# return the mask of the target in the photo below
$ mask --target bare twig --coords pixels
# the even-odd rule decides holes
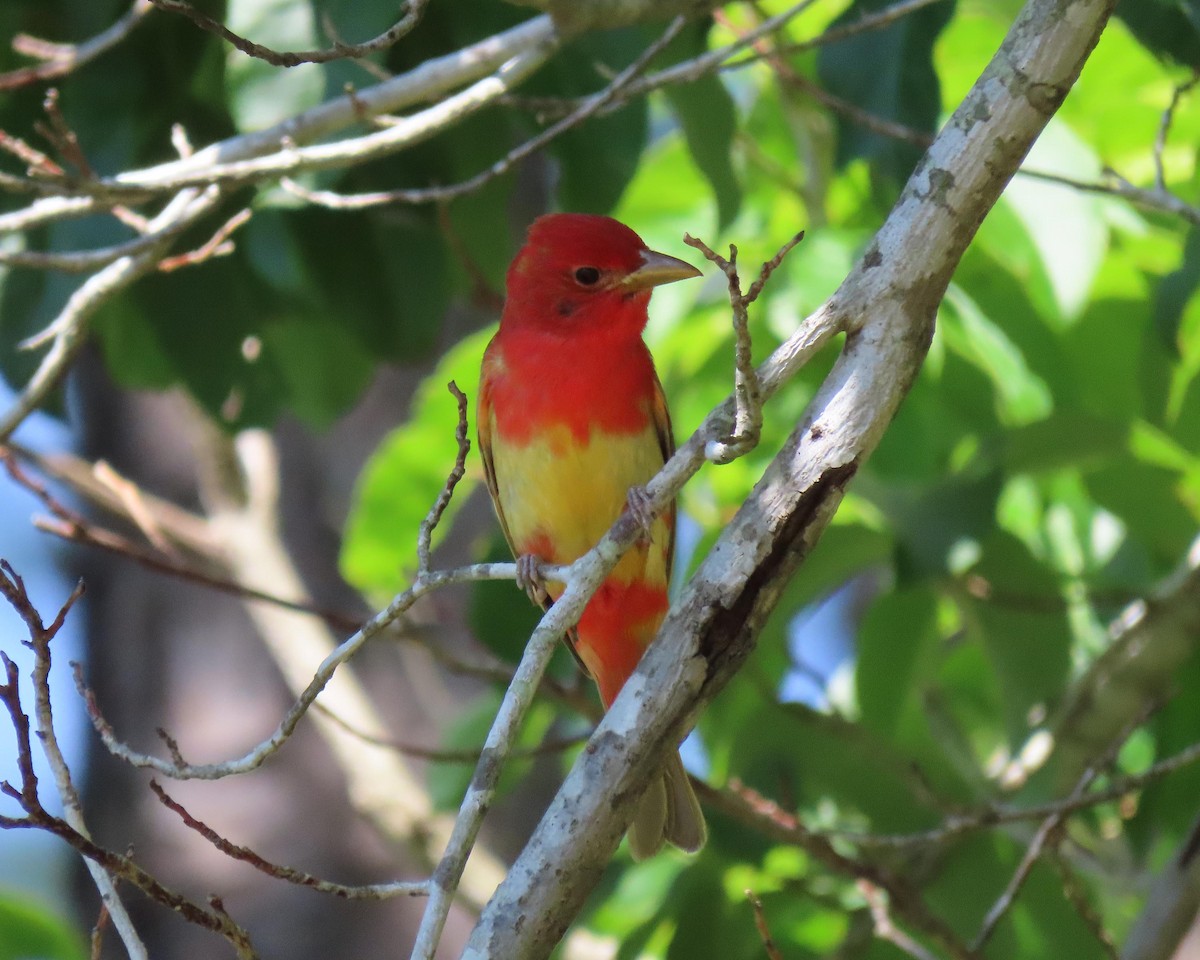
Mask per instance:
[[[62,159],[75,168],[79,175],[86,180],[96,180],[96,174],[82,149],[77,135],[67,123],[59,105],[59,91],[52,87],[46,93],[43,103],[43,108],[50,123],[35,122],[34,128],[48,141],[53,145]]]
[[[984,948],[1001,920],[1011,908],[1037,862],[1047,848],[1054,850],[1062,840],[1063,820],[1062,815],[1053,815],[1045,820],[1038,828],[1005,889],[988,911],[971,946],[972,951],[979,952]]]
[[[369,743],[394,750],[405,755],[435,763],[462,764],[476,763],[482,755],[482,747],[456,750],[424,747],[395,739],[376,736],[351,724],[326,707],[318,701],[314,706],[316,710],[353,735]],[[512,749],[508,759],[520,759],[565,751],[586,741],[590,734],[590,730],[571,736],[548,738],[541,743],[530,747]]]
[[[458,418],[455,436],[457,445],[457,451],[454,465],[434,504],[420,525],[417,542],[418,570],[422,574],[429,571],[432,534],[449,504],[456,486],[465,474],[466,460],[470,447],[467,398],[454,381],[449,381],[447,388],[457,401]]]
[[[277,51],[236,34],[221,23],[206,15],[184,0],[149,0],[155,7],[185,16],[202,29],[220,37],[247,55],[276,66],[291,67],[306,63],[325,63],[342,59],[358,59],[389,48],[409,33],[418,23],[429,0],[405,0],[403,16],[384,32],[368,41],[356,44],[347,44],[336,40],[332,47],[326,49],[302,51]]]
[[[974,813],[949,815],[936,827],[929,830],[905,834],[863,834],[850,831],[832,833],[865,849],[881,847],[921,847],[944,842],[966,833],[983,828],[1033,820],[1042,820],[1057,815],[1067,816],[1078,811],[1116,800],[1137,792],[1148,784],[1200,760],[1200,742],[1152,765],[1139,774],[1116,777],[1104,788],[1029,807],[1004,807],[990,806]]]
[[[778,268],[784,258],[804,237],[802,230],[791,239],[769,260],[763,264],[758,277],[744,294],[737,270],[737,248],[731,243],[729,260],[716,253],[700,240],[685,234],[684,242],[700,251],[724,272],[727,278],[729,297],[733,312],[733,327],[735,335],[735,410],[733,428],[728,436],[708,441],[704,455],[715,463],[727,463],[747,453],[759,442],[763,421],[761,387],[753,364],[747,307],[756,300],[773,271]]]
[[[195,250],[161,260],[157,266],[158,271],[166,273],[187,266],[197,265],[218,256],[226,256],[233,252],[234,246],[230,236],[251,218],[250,208],[244,208],[224,223],[205,243]]]
[[[643,72],[648,64],[680,31],[686,21],[678,16],[662,35],[600,92],[584,99],[577,107],[560,120],[512,150],[485,170],[465,180],[446,186],[403,189],[346,195],[327,191],[310,191],[290,179],[283,182],[286,189],[311,203],[339,210],[353,210],[394,203],[415,204],[433,202],[445,202],[474,192],[492,180],[507,173],[519,161],[539,150],[563,133],[574,128],[619,98],[621,92]]]
[[[148,189],[155,192],[170,191],[183,186],[220,183],[224,188],[276,179],[300,172],[345,168],[388,156],[422,141],[470,116],[525,80],[547,60],[559,42],[552,33],[540,42],[532,44],[499,66],[494,73],[422,110],[400,119],[394,124],[358,137],[309,146],[297,146],[294,140],[277,141],[272,152],[242,160],[197,162],[203,151],[184,161],[118,175],[115,179],[102,181],[101,187],[117,196],[130,189],[138,197]],[[352,116],[361,114],[360,94],[350,101]]]
[[[21,790],[16,792],[8,783],[0,784],[0,790],[18,801],[27,818],[22,821],[0,816],[0,827],[38,827],[60,835],[88,857],[86,864],[102,900],[132,960],[146,960],[148,955],[118,894],[113,873],[106,864],[87,853],[80,844],[90,844],[81,804],[55,733],[49,686],[51,662],[51,642],[61,628],[71,608],[83,593],[83,583],[78,583],[50,625],[46,625],[29,597],[22,579],[6,561],[0,559],[0,594],[25,622],[34,656],[33,682],[37,721],[37,734],[54,777],[57,790],[63,805],[65,820],[52,817],[43,808],[38,795],[38,782],[32,763],[29,720],[21,706],[16,666],[1,652],[7,681],[0,689],[0,697],[8,710],[17,740]]]
[[[17,69],[0,75],[0,90],[7,90],[64,76],[120,43],[152,8],[150,0],[135,0],[129,10],[109,28],[89,40],[77,45],[50,44],[25,35],[19,35],[13,39],[13,47],[17,52],[42,59],[42,63]]]
[[[56,163],[45,154],[31,146],[20,138],[0,129],[0,149],[28,165],[30,176],[38,176],[54,178],[65,176],[63,168]]]
[[[899,20],[916,12],[921,9],[935,4],[944,0],[903,0],[877,11],[866,13],[856,20],[827,30],[814,39],[796,43],[779,45],[773,49],[772,55],[793,55],[806,52],[819,46],[834,44],[864,33],[887,28]],[[743,60],[725,65],[728,70],[748,64],[759,57],[749,57]]]
[[[1185,95],[1200,82],[1200,72],[1196,72],[1188,81],[1176,86],[1169,104],[1162,114],[1156,136],[1153,154],[1155,174],[1155,190],[1161,194],[1167,194],[1163,157],[1174,116],[1180,102]]]
[[[173,235],[160,238],[160,242],[129,256],[118,259],[88,279],[71,295],[63,309],[50,325],[53,332],[51,346],[35,373],[10,408],[0,419],[0,444],[5,441],[28,415],[40,405],[63,378],[84,343],[88,324],[97,310],[120,291],[153,269],[169,244]],[[215,187],[200,193],[193,190],[184,191],[174,198],[152,222],[155,233],[184,222],[192,222],[212,209],[218,202],[219,192]]]
[[[1200,226],[1200,207],[1193,206],[1168,191],[1138,187],[1122,178],[1114,171],[1107,169],[1103,172],[1110,182],[1083,180],[1066,175],[1029,169],[1022,167],[1017,172],[1021,175],[1059,184],[1087,192],[1104,194],[1118,197],[1145,209],[1154,210],[1176,216],[1196,226]]]
[[[894,924],[889,912],[887,895],[884,891],[866,880],[858,882],[858,887],[869,907],[875,934],[879,939],[889,942],[916,960],[938,960],[931,952]]]
[[[1103,920],[1089,900],[1078,877],[1058,848],[1051,848],[1047,854],[1047,859],[1056,871],[1062,884],[1064,894],[1100,945],[1107,960],[1119,960],[1119,955],[1112,936],[1105,927]]]
[[[888,895],[891,911],[912,928],[921,932],[955,960],[973,960],[973,954],[948,925],[929,909],[912,885],[894,876],[879,865],[845,855],[837,850],[826,836],[811,831],[794,815],[752,789],[736,781],[731,782],[725,790],[718,790],[700,781],[692,781],[706,806],[712,806],[774,840],[799,846],[820,863],[837,874],[865,882]]]
[[[90,933],[90,960],[101,960],[103,948],[103,934],[110,921],[110,916],[106,904],[101,903],[97,919]]]
[[[250,588],[229,577],[215,574],[177,556],[146,548],[114,532],[94,524],[69,508],[51,494],[48,489],[23,470],[5,447],[0,447],[0,458],[12,480],[38,498],[53,515],[54,519],[42,517],[33,520],[37,528],[66,540],[104,550],[127,558],[146,568],[223,592],[266,602],[301,612],[311,613],[342,629],[354,630],[362,619],[321,607],[307,600],[291,600]]]
[[[1043,819],[1005,889],[986,914],[971,947],[974,952],[982,951],[999,923],[1011,908],[1044,851],[1056,849],[1064,835],[1066,811],[1056,811]],[[1140,726],[1156,710],[1156,703],[1139,712],[1084,771],[1068,797],[1077,800],[1083,797],[1096,777],[1113,762],[1121,746],[1135,729]]]
[[[753,911],[756,928],[762,943],[767,960],[783,960],[782,955],[774,941],[770,931],[761,899],[755,895],[750,888],[744,892]]]
[[[422,896],[427,893],[429,881],[407,881],[362,885],[346,885],[322,879],[302,871],[270,862],[250,848],[232,843],[207,824],[195,817],[167,793],[157,781],[152,779],[149,787],[162,804],[178,815],[182,821],[228,857],[245,863],[267,875],[297,885],[344,899],[380,900],[398,896]]]

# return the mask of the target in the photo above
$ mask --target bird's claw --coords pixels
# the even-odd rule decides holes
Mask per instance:
[[[634,486],[629,489],[627,496],[627,510],[637,524],[641,533],[641,539],[649,539],[655,518],[651,497],[644,486]]]
[[[541,558],[534,554],[523,554],[516,559],[516,583],[527,595],[535,605],[544,605],[549,599],[549,594],[545,586],[545,582],[541,574]]]

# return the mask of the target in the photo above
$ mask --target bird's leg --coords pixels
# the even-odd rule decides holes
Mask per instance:
[[[645,486],[634,486],[629,489],[627,496],[627,510],[637,523],[640,530],[639,540],[649,541],[655,517],[650,496]]]
[[[550,597],[540,570],[542,560],[537,554],[527,553],[516,558],[516,583],[527,595],[535,605],[544,606]]]

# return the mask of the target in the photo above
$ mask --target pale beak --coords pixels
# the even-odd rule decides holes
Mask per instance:
[[[636,292],[680,280],[703,276],[701,271],[683,260],[658,252],[646,250],[641,252],[642,265],[619,281],[616,286],[627,292]]]

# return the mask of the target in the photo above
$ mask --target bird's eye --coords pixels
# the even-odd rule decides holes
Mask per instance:
[[[598,268],[590,266],[584,266],[575,270],[574,275],[575,280],[580,284],[584,286],[591,286],[596,284],[600,280],[601,274]]]

